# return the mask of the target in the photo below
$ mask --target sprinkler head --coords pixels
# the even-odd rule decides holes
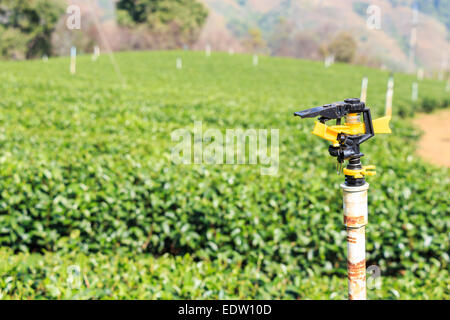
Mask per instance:
[[[333,157],[337,157],[338,167],[338,174],[345,160],[349,160],[349,165],[343,170],[346,177],[346,182],[352,185],[361,185],[365,183],[364,176],[369,175],[374,175],[376,171],[369,171],[369,169],[374,169],[375,166],[363,167],[359,159],[365,155],[360,152],[360,145],[364,142],[371,138],[377,133],[391,133],[389,126],[390,116],[386,116],[382,118],[372,121],[370,109],[359,98],[351,98],[342,101],[315,107],[294,113],[294,115],[303,118],[313,118],[318,117],[314,129],[312,133],[332,143],[329,147],[329,154]],[[336,126],[327,126],[325,123],[330,120],[336,120]],[[342,118],[346,119],[344,125],[341,125]],[[361,114],[363,118],[363,122],[361,122]]]

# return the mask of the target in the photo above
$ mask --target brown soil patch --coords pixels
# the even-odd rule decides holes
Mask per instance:
[[[425,132],[419,143],[418,154],[426,160],[436,165],[450,167],[450,110],[446,110],[430,114],[420,114],[413,122]]]

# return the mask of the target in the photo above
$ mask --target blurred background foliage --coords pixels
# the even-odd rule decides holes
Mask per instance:
[[[186,45],[190,45],[196,40],[209,13],[203,5],[195,0],[121,0],[116,3],[117,9],[117,24],[115,19],[116,9],[112,8],[113,14],[104,11],[108,9],[108,2],[96,1],[28,0],[3,0],[0,4],[0,57],[17,60],[55,55],[67,55],[71,46],[76,46],[79,52],[91,52],[94,45],[105,46],[101,33],[110,39],[107,47],[114,50],[137,49],[149,49],[153,48],[166,49],[180,48]],[[74,4],[80,7],[82,28],[78,30],[70,30],[66,25],[67,15],[65,11],[69,4]],[[105,21],[96,22],[106,17]]]
[[[140,1],[128,0],[118,0],[117,5],[118,24],[129,28],[142,27],[146,28],[149,32],[150,41],[145,44],[140,44],[141,48],[149,48],[170,49],[179,48],[183,45],[192,45],[197,38],[201,29],[207,18],[208,12],[202,4],[195,0],[144,0]]]
[[[39,57],[51,54],[51,35],[65,8],[62,2],[55,0],[36,0],[32,1],[24,0],[2,0],[0,4],[0,56],[9,59],[21,59]]]
[[[333,53],[338,61],[401,71],[410,70],[409,60],[412,10],[418,8],[419,15],[416,47],[413,62],[417,67],[425,68],[427,75],[435,76],[442,66],[442,52],[448,51],[450,9],[449,0],[428,1],[410,0],[379,0],[376,4],[380,9],[381,29],[374,32],[366,27],[367,9],[372,3],[365,0],[325,1],[299,0],[295,1],[273,0],[124,0],[38,0],[32,1],[7,0],[0,2],[0,59],[21,59],[55,55],[68,55],[72,46],[76,46],[79,53],[91,53],[94,46],[99,46],[104,51],[142,50],[149,49],[187,49],[202,50],[208,45],[214,50],[266,54],[320,60]],[[65,24],[69,14],[64,10],[71,4],[81,8],[81,30],[69,30]],[[430,50],[430,48],[442,48],[442,50]]]

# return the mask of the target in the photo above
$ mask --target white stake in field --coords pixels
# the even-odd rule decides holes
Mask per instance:
[[[419,70],[418,68],[417,75],[417,79],[420,81],[422,81],[424,77],[424,70],[425,69],[421,68]]]
[[[178,69],[182,69],[182,60],[181,58],[177,58],[176,61],[176,68]]]
[[[256,66],[254,67],[258,66],[259,60],[258,55],[254,54],[256,55],[253,55],[253,66]]]
[[[392,116],[392,105],[394,90],[394,78],[392,77],[390,77],[388,81],[388,84],[386,96],[386,103],[385,114],[388,116]]]
[[[413,102],[417,101],[418,99],[418,84],[417,82],[413,82],[412,87],[412,94],[411,98]]]
[[[96,45],[94,48],[93,57],[92,55],[92,60],[95,61],[99,58],[100,54],[100,50],[99,46]]]
[[[362,102],[366,102],[367,95],[368,79],[369,78],[365,77],[362,80],[361,91],[361,95],[360,99]]]
[[[70,68],[70,72],[71,74],[75,74],[76,72],[76,47],[71,47],[71,53]]]
[[[211,47],[208,43],[205,48],[205,53],[206,57],[210,57],[211,55]]]
[[[327,68],[334,64],[335,57],[334,56],[334,55],[330,55],[326,57],[325,58],[324,62],[325,68]]]

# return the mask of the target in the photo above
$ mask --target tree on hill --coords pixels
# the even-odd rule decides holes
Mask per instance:
[[[117,4],[119,25],[133,28],[137,27],[140,28],[144,27],[155,33],[156,37],[160,39],[166,39],[172,43],[181,43],[190,44],[194,42],[198,36],[200,31],[208,16],[208,12],[204,6],[199,2],[195,0],[119,0]]]
[[[350,33],[342,32],[337,35],[327,47],[328,52],[334,55],[336,61],[348,63],[352,61],[355,55],[357,47],[357,43]]]
[[[43,54],[50,55],[51,51],[51,35],[56,24],[63,13],[64,9],[61,2],[56,0],[36,0],[32,1],[24,0],[1,0],[0,5],[0,57],[4,57],[8,59],[21,59],[42,56]]]
[[[266,48],[266,43],[263,37],[260,29],[256,28],[252,28],[248,30],[248,37],[243,40],[243,44],[245,48],[251,52],[258,52],[264,48],[265,46]]]

